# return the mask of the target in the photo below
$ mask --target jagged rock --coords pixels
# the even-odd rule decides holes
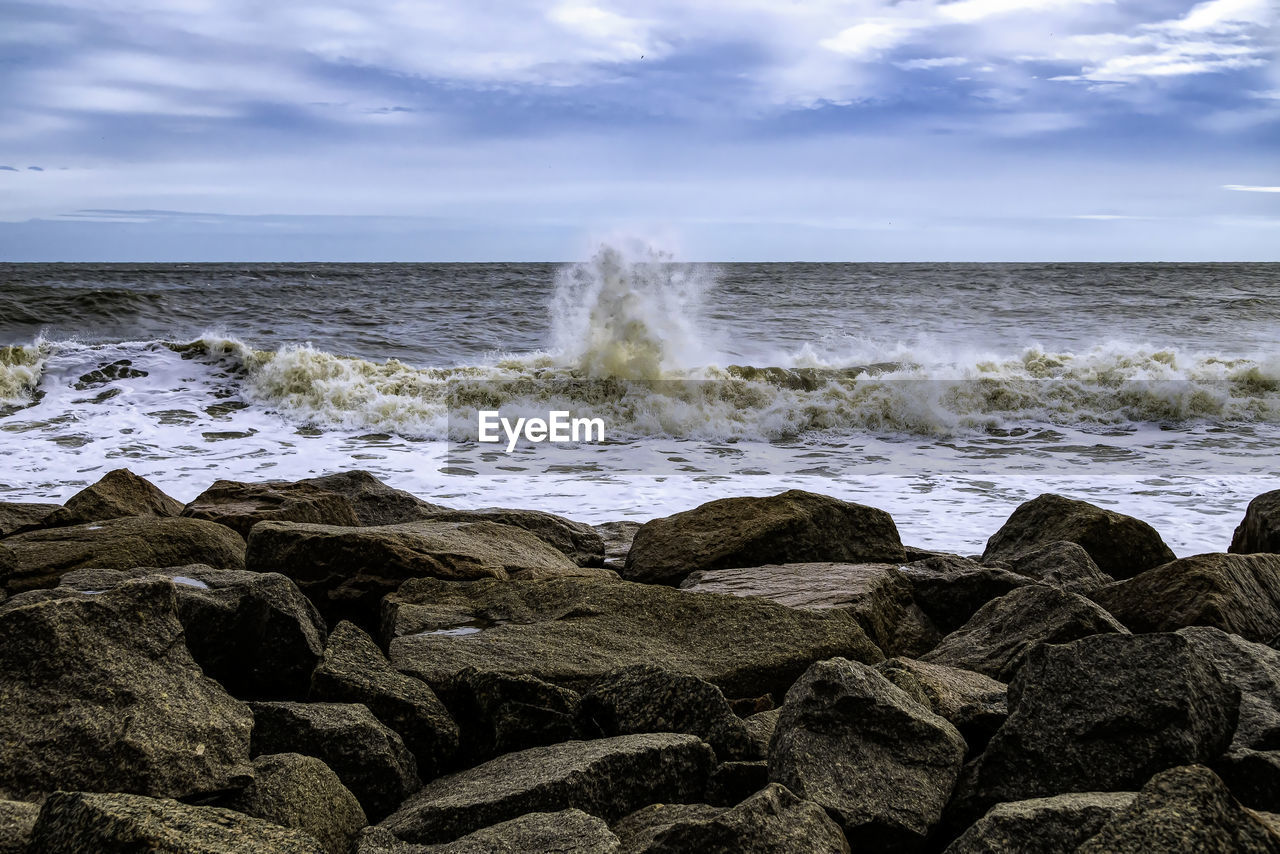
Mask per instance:
[[[361,524],[351,505],[343,495],[309,483],[273,481],[254,483],[218,480],[187,505],[183,511],[185,517],[207,520],[229,527],[247,540],[253,527],[263,521],[297,522],[339,526],[357,526]]]
[[[1280,750],[1280,652],[1261,644],[1253,643],[1211,627],[1189,627],[1176,632],[1192,644],[1201,659],[1213,664],[1226,681],[1236,686],[1241,692],[1238,722],[1232,744],[1232,749]]]
[[[769,746],[781,714],[780,707],[755,714],[744,719],[744,723],[760,755],[767,756]]]
[[[630,549],[636,533],[642,525],[639,521],[621,520],[599,524],[592,527],[601,536],[604,548],[604,567],[620,571],[625,565],[626,557]]]
[[[921,657],[922,661],[975,671],[1007,683],[1034,647],[1041,643],[1065,643],[1082,637],[1105,632],[1127,633],[1127,629],[1098,605],[1079,595],[1051,587],[1036,585],[1017,589],[984,605],[965,625],[945,637],[935,649]]]
[[[78,851],[99,854],[132,854],[143,851],[153,854],[236,854],[250,850],[262,854],[324,854],[324,850],[311,835],[226,809],[185,804],[174,800],[115,793],[55,792],[44,803],[34,828],[28,854],[73,854]]]
[[[790,607],[821,611],[840,610],[855,618],[871,640],[887,655],[918,656],[933,648],[941,638],[938,632],[913,600],[911,585],[892,564],[792,563],[739,568],[703,570],[692,573],[678,586],[689,591],[763,597]]]
[[[253,754],[301,753],[321,759],[356,797],[370,820],[377,821],[387,815],[421,786],[414,759],[398,735],[378,721],[363,704],[327,703],[260,702],[251,704],[255,721],[252,740]]]
[[[763,757],[743,720],[735,714],[719,688],[695,676],[641,664],[603,674],[582,698],[582,714],[608,736],[648,732],[676,732],[696,735],[713,747],[720,759],[755,760]]]
[[[261,756],[253,760],[254,781],[229,799],[226,806],[244,814],[307,833],[316,840],[327,854],[349,854],[359,831],[368,823],[358,801],[326,764],[315,757],[287,753]]]
[[[693,571],[774,564],[817,562],[900,562],[906,557],[895,525],[890,515],[881,510],[799,490],[791,490],[776,496],[718,499],[688,511],[646,522],[636,533],[621,575],[630,580],[654,583],[677,584]]]
[[[839,655],[875,663],[883,657],[850,618],[787,608],[765,600],[684,591],[603,578],[562,578],[543,580],[483,581],[462,585],[431,579],[412,579],[384,601],[384,625],[389,636],[392,665],[437,687],[466,667],[511,674],[526,674],[574,690],[586,690],[603,673],[633,664],[651,664],[705,678],[729,696],[757,695],[765,691],[780,695],[811,662]]]
[[[777,852],[805,852],[809,854],[848,854],[850,848],[840,828],[817,804],[799,798],[781,785],[771,784],[737,805],[726,809],[677,805],[654,804],[623,819],[614,828],[624,843],[624,850],[638,854],[684,854],[689,851],[710,854],[773,854]]]
[[[362,838],[358,854],[535,854],[539,852],[559,854],[621,854],[621,843],[603,820],[572,807],[558,812],[534,812],[473,832],[452,842],[435,845],[418,845],[401,842],[391,833],[382,828],[370,828]]]
[[[1153,852],[1185,852],[1189,854],[1234,854],[1238,852],[1280,852],[1280,839],[1267,824],[1237,802],[1216,775],[1202,765],[1167,769],[1153,776],[1128,806],[1110,819],[1098,833],[1077,848],[1078,854],[1149,854]]]
[[[1013,571],[1042,583],[1077,593],[1086,594],[1108,584],[1114,583],[1115,579],[1101,571],[1085,549],[1075,542],[1058,541],[1035,547],[1008,560],[1009,568]]]
[[[1212,763],[1212,769],[1224,782],[1236,798],[1245,805],[1256,810],[1273,809],[1280,805],[1280,750],[1269,750],[1263,751],[1244,748],[1234,748]]]
[[[951,633],[963,625],[986,603],[1015,589],[1033,584],[1031,579],[1004,568],[986,566],[965,558],[950,556],[928,558],[900,567],[899,572],[911,584],[914,601],[943,635]]]
[[[63,574],[80,568],[127,569],[139,567],[182,566],[198,563],[224,569],[244,569],[244,542],[222,526],[192,519],[127,517],[84,525],[38,530],[8,537],[0,542],[0,581],[10,593],[55,586]]]
[[[111,471],[95,483],[75,494],[43,521],[45,527],[78,525],[124,517],[177,517],[182,513],[183,505],[163,492],[148,481],[123,468]]]
[[[1210,553],[1177,560],[1092,593],[1091,597],[1135,632],[1171,631],[1188,626],[1199,625],[1212,626],[1257,642],[1268,643],[1280,633],[1280,555],[1237,555]]]
[[[466,668],[455,675],[441,691],[456,719],[461,722],[459,756],[462,763],[475,764],[497,755],[599,734],[584,731],[580,719],[580,696],[574,691],[545,682],[532,676],[479,671],[474,668]]]
[[[83,591],[109,589],[129,578],[157,576],[173,580],[188,649],[205,674],[217,680],[233,695],[242,699],[303,699],[308,692],[312,671],[323,654],[326,630],[318,612],[288,577],[278,574],[215,569],[200,565],[160,569],[104,570],[78,570],[63,576],[62,585]]]
[[[61,505],[46,503],[0,502],[0,538],[31,529],[42,527],[46,518],[52,513],[59,509]]]
[[[202,674],[184,644],[173,585],[159,579],[129,582],[99,595],[73,594],[25,605],[11,601],[0,614],[0,749],[0,797],[26,799],[59,789],[107,790],[176,797],[196,796],[242,785],[249,779],[249,736],[253,721],[247,707],[229,697],[217,683]]]
[[[1044,494],[1019,506],[1000,529],[988,541],[982,560],[1012,560],[1031,550],[1056,541],[1074,542],[1083,547],[1101,571],[1115,578],[1127,578],[1174,560],[1175,556],[1154,529],[1143,521],[1084,502],[1053,494]]]
[[[406,746],[415,756],[419,773],[424,780],[432,778],[451,762],[458,749],[459,733],[457,724],[429,686],[392,668],[375,642],[362,630],[347,621],[337,625],[330,636],[321,662],[312,675],[310,697],[312,701],[364,704],[381,722],[400,735]]]
[[[1235,530],[1229,552],[1239,554],[1263,553],[1280,554],[1280,489],[1256,496],[1247,507],[1245,515],[1240,524]]]
[[[1137,794],[1132,792],[1085,792],[997,804],[945,849],[944,854],[1056,854],[1074,851],[1077,846],[1100,831],[1107,821],[1131,804]]]
[[[716,767],[708,780],[706,798],[707,803],[711,805],[730,807],[736,805],[768,785],[768,762],[764,759],[751,761],[731,761],[723,762]]]
[[[826,808],[861,845],[884,851],[914,850],[920,846],[943,813],[966,753],[965,741],[951,724],[914,700],[871,668],[842,658],[815,663],[788,692],[769,751],[769,779]]]
[[[407,492],[389,486],[368,472],[360,470],[355,470],[305,479],[299,483],[342,495],[362,526],[381,526],[422,520],[430,515],[448,509],[441,506],[429,503]]]
[[[442,510],[427,517],[430,521],[451,522],[490,522],[516,527],[527,531],[562,553],[576,564],[585,567],[602,567],[604,563],[604,542],[600,534],[591,526],[543,511],[495,508],[475,510]]]
[[[1127,635],[1113,633],[1094,635],[1064,645],[1042,644],[1033,650],[1008,687],[1009,718],[993,737],[984,754],[964,769],[949,815],[961,828],[976,819],[992,804],[1077,791],[1132,791],[1157,771],[1180,764],[1211,761],[1228,747],[1236,722],[1240,695],[1186,639],[1176,634]]]
[[[980,673],[903,658],[893,658],[875,665],[875,669],[884,677],[936,714],[952,723],[965,739],[971,753],[980,750],[1008,716],[1005,684]]]
[[[128,359],[121,359],[114,362],[101,365],[97,368],[79,377],[78,381],[72,386],[78,390],[85,390],[106,384],[121,379],[138,378],[148,376],[147,371],[132,367],[132,361]]]
[[[40,805],[36,803],[0,800],[0,854],[25,854],[29,840],[40,810]]]
[[[254,571],[283,573],[294,579],[332,624],[344,618],[369,628],[376,623],[379,602],[384,595],[395,591],[409,578],[428,577],[458,580],[523,577],[536,578],[604,572],[580,568],[558,551],[525,530],[489,522],[420,522],[389,526],[356,528],[287,522],[262,522],[255,526],[249,538],[247,566]]]
[[[425,843],[450,841],[484,827],[534,811],[553,811],[576,807],[611,822],[651,802],[693,802],[701,798],[714,760],[712,749],[694,736],[675,734],[640,734],[538,747],[498,757],[482,765],[441,778],[427,785],[381,825],[403,841]]]

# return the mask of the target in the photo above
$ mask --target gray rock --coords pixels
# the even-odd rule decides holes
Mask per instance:
[[[123,468],[111,471],[95,483],[75,494],[43,521],[45,527],[78,525],[124,517],[177,517],[182,513],[183,505],[163,492],[148,481]]]
[[[45,519],[52,513],[61,508],[58,504],[44,503],[0,502],[0,538],[7,537],[13,534],[36,528],[42,527]]]
[[[902,658],[894,658],[878,664],[874,667],[880,674],[930,710],[952,723],[965,739],[971,753],[980,751],[1007,717],[1007,685],[977,672]]]
[[[360,831],[368,823],[358,801],[326,764],[315,757],[287,753],[261,756],[254,760],[254,781],[229,799],[224,805],[241,813],[306,833],[318,841],[326,854],[349,854]]]
[[[545,682],[532,676],[482,671],[468,667],[454,676],[441,691],[456,720],[462,722],[458,754],[460,765],[473,765],[501,754],[597,735],[599,730],[584,731],[581,719],[581,697],[574,691]]]
[[[828,809],[852,838],[879,851],[917,850],[942,816],[966,753],[965,741],[951,724],[915,701],[870,667],[839,658],[814,664],[788,692],[769,752],[769,779]]]
[[[950,556],[928,558],[900,567],[899,572],[911,584],[914,601],[942,634],[949,634],[962,626],[985,604],[1018,588],[1034,584],[1031,579],[1004,568],[986,566],[965,558]]]
[[[997,804],[945,849],[944,854],[1054,854],[1074,851],[1076,847],[1100,831],[1109,820],[1132,803],[1137,793],[1129,792],[1086,792]]]
[[[767,756],[768,750],[781,713],[781,708],[776,708],[754,714],[744,719],[744,723],[758,750],[760,755]]]
[[[1263,553],[1280,554],[1280,489],[1256,496],[1247,507],[1245,515],[1240,524],[1235,530],[1229,552],[1239,554]]]
[[[482,765],[431,782],[381,825],[403,841],[420,843],[447,842],[479,829],[535,811],[555,811],[574,807],[611,822],[652,802],[692,802],[701,798],[714,760],[712,749],[693,736],[672,734],[641,734],[539,747],[498,757]]]
[[[29,840],[40,810],[40,805],[36,803],[0,800],[0,854],[26,854]]]
[[[1019,506],[1000,529],[988,540],[983,560],[1013,560],[1034,549],[1056,541],[1074,542],[1083,547],[1101,571],[1115,578],[1127,578],[1174,560],[1175,556],[1152,527],[1138,519],[1054,494],[1044,494]]]
[[[1065,643],[1086,636],[1108,632],[1127,633],[1127,629],[1098,605],[1079,595],[1051,587],[1036,585],[1017,589],[984,605],[965,625],[945,637],[935,649],[920,658],[924,662],[971,670],[1005,682],[1011,679],[1032,649],[1041,643]]]
[[[342,495],[362,526],[379,526],[418,521],[448,508],[426,502],[407,492],[389,486],[368,472],[360,470],[355,470],[305,479],[299,483]]]
[[[1280,806],[1280,750],[1269,750],[1263,751],[1244,748],[1235,748],[1224,754],[1212,763],[1211,768],[1225,783],[1233,795],[1245,806],[1258,810],[1269,810]]]
[[[331,490],[310,483],[274,481],[252,483],[218,480],[185,507],[183,516],[214,522],[229,527],[247,540],[253,527],[263,521],[299,522],[339,526],[357,526],[361,523],[350,503],[345,497]]]
[[[453,522],[479,522],[484,521],[516,527],[527,531],[562,553],[576,564],[585,567],[600,567],[604,565],[604,542],[600,534],[591,526],[543,511],[495,508],[475,510],[442,510],[427,517],[430,521]]]
[[[646,522],[636,533],[621,575],[630,580],[654,583],[677,584],[693,571],[774,564],[817,562],[900,562],[906,557],[893,518],[881,510],[799,490],[792,490],[775,496],[719,499],[675,515]]]
[[[1280,651],[1213,628],[1200,626],[1181,629],[1177,632],[1191,643],[1201,659],[1212,663],[1225,680],[1237,687],[1241,693],[1238,722],[1232,744],[1232,749],[1280,750]]]
[[[555,812],[534,812],[473,832],[452,842],[435,845],[419,845],[398,841],[394,835],[382,828],[371,828],[362,838],[358,854],[535,854],[541,852],[560,854],[621,854],[621,843],[605,822],[578,809],[572,808]]]
[[[621,520],[599,524],[592,527],[601,536],[604,547],[604,566],[611,569],[620,571],[625,565],[626,557],[630,549],[636,533],[642,525],[639,521]]]
[[[1058,541],[1044,544],[1009,559],[1009,568],[1016,573],[1030,577],[1041,583],[1061,588],[1072,592],[1084,594],[1115,582],[1114,578],[1101,571],[1085,549],[1075,542]]]

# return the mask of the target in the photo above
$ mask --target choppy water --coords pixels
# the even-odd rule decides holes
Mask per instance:
[[[288,478],[358,466],[435,501],[461,506],[529,505],[589,521],[657,516],[725,495],[767,493],[797,485],[889,509],[910,543],[974,552],[1020,500],[1047,490],[1066,492],[1149,519],[1180,554],[1224,548],[1249,498],[1280,481],[1280,265],[959,265],[675,264],[646,248],[627,247],[572,265],[0,265],[0,420],[0,499],[63,498],[108,469],[125,464],[185,500],[216,478]],[[549,405],[603,415],[611,442],[554,455],[528,449],[509,456],[465,442],[476,405],[532,415]]]

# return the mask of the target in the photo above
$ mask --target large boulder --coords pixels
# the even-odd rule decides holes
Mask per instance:
[[[1257,642],[1269,642],[1280,633],[1280,555],[1261,554],[1241,555],[1211,553],[1177,560],[1092,593],[1091,597],[1136,632],[1171,631],[1193,625],[1212,626]]]
[[[78,570],[63,576],[61,585],[84,591],[109,589],[129,578],[159,576],[173,581],[177,597],[178,613],[190,652],[205,674],[217,680],[233,695],[242,699],[304,699],[309,689],[312,673],[324,650],[326,630],[318,611],[289,578],[279,574],[216,569],[200,565],[160,569],[104,570]]]
[[[148,481],[123,468],[111,471],[96,482],[70,497],[62,507],[49,515],[43,522],[45,527],[78,525],[124,517],[176,517],[182,513],[183,505],[163,492]]]
[[[499,508],[488,508],[476,510],[441,510],[426,517],[429,521],[450,522],[491,522],[520,528],[534,535],[563,554],[579,566],[590,567],[600,567],[604,565],[604,541],[600,534],[591,526],[543,511]]]
[[[251,772],[248,760],[253,719],[247,707],[229,696],[217,683],[203,675],[185,646],[173,584],[160,580],[133,581],[98,595],[74,594],[26,604],[9,602],[0,615],[0,797],[26,799],[59,789],[131,792],[162,797],[191,797],[220,791],[247,783]]]
[[[1131,792],[1085,792],[997,804],[946,848],[944,854],[1058,854],[1075,851],[1076,847],[1100,831],[1109,820],[1131,804],[1136,795]]]
[[[54,512],[60,509],[60,505],[45,503],[0,502],[0,539],[27,530],[42,527],[45,519]]]
[[[1057,541],[1035,547],[1008,560],[1009,569],[1042,583],[1077,593],[1086,594],[1108,584],[1114,583],[1115,579],[1101,571],[1085,549],[1075,542]]]
[[[364,705],[352,703],[259,702],[251,704],[255,721],[252,738],[254,756],[282,753],[300,753],[321,759],[356,797],[370,820],[377,821],[386,816],[421,786],[414,759],[398,735],[378,721]]]
[[[1109,632],[1127,633],[1127,629],[1098,605],[1079,595],[1052,587],[1036,585],[1017,589],[984,605],[965,625],[945,637],[935,649],[921,657],[922,661],[971,670],[1008,683],[1034,647],[1041,643],[1064,643],[1094,634]]]
[[[222,526],[193,519],[138,517],[126,517],[91,524],[38,530],[8,537],[0,542],[0,583],[11,593],[55,586],[63,574],[81,568],[127,569],[141,567],[165,567],[201,564],[224,569],[244,569],[244,540]]]
[[[350,503],[340,494],[310,483],[273,481],[248,483],[219,479],[184,508],[183,516],[205,520],[227,526],[247,540],[254,525],[264,521],[298,522],[340,526],[357,526],[361,523]]]
[[[306,833],[226,809],[204,806],[194,806],[172,800],[117,793],[55,792],[44,802],[32,834],[29,854],[77,854],[81,852],[100,854],[133,854],[144,851],[153,854],[239,854],[248,850],[265,854],[326,854],[317,841]]]
[[[906,557],[893,518],[881,510],[799,490],[791,490],[776,496],[718,499],[688,511],[646,522],[636,533],[621,575],[630,580],[653,583],[677,584],[693,571],[774,564],[820,562],[901,562]]]
[[[938,632],[914,601],[912,587],[893,564],[795,563],[738,568],[703,570],[690,574],[680,585],[680,589],[766,598],[790,607],[821,611],[828,610],[845,611],[856,619],[868,636],[887,655],[918,656],[934,647],[940,639]]]
[[[1200,659],[1212,663],[1225,680],[1241,691],[1238,721],[1232,743],[1232,749],[1280,750],[1280,651],[1209,627],[1189,627],[1176,632],[1191,643]]]
[[[991,567],[957,556],[942,555],[925,558],[900,567],[898,572],[911,584],[913,600],[937,629],[945,636],[962,626],[985,604],[1018,588],[1034,584],[1033,579],[1000,567]]]
[[[415,756],[419,773],[423,779],[431,779],[450,763],[458,749],[459,733],[457,724],[429,686],[392,668],[373,639],[362,630],[349,622],[341,622],[331,634],[321,662],[312,675],[310,699],[316,702],[362,703],[385,725],[400,735],[406,746]]]
[[[1280,554],[1280,489],[1259,495],[1251,501],[1240,524],[1235,530],[1229,551],[1238,554],[1265,553]]]
[[[461,721],[458,757],[460,766],[473,765],[498,755],[599,734],[599,730],[584,731],[581,718],[581,696],[576,692],[541,680],[530,675],[502,673],[466,668],[453,676],[440,691],[456,721]]]
[[[581,568],[528,531],[491,522],[419,522],[388,526],[358,528],[287,522],[263,522],[255,526],[249,538],[247,566],[254,571],[283,573],[294,579],[332,624],[343,618],[367,627],[375,624],[381,597],[398,589],[407,579],[429,577],[453,580],[536,578],[605,572]]]
[[[983,560],[1013,560],[1030,551],[1056,541],[1074,542],[1083,547],[1101,571],[1116,578],[1126,578],[1176,559],[1174,555],[1155,530],[1143,521],[1081,501],[1053,494],[1044,494],[1019,506],[1000,529],[988,540]]]
[[[587,690],[603,673],[634,664],[651,664],[704,678],[732,698],[772,693],[778,696],[814,661],[841,655],[871,663],[884,658],[851,618],[793,609],[760,599],[681,591],[665,587],[599,578],[558,578],[543,580],[484,581],[462,585],[431,579],[415,579],[385,599],[384,624],[391,639],[389,655],[393,665],[438,687],[466,667],[511,674],[525,674],[575,690]]]
[[[534,812],[475,831],[451,842],[425,846],[402,842],[383,827],[370,828],[361,839],[358,854],[527,854],[622,854],[621,842],[603,820],[576,808],[552,812]]]
[[[889,681],[935,713],[949,721],[964,737],[971,753],[982,749],[1007,717],[1007,685],[977,672],[903,658],[893,658],[875,665],[875,669]]]
[[[778,854],[782,852],[805,852],[809,854],[848,854],[850,847],[839,827],[818,804],[797,797],[782,785],[771,784],[731,808],[711,808],[701,805],[678,805],[654,804],[625,818],[615,826],[616,833],[622,838],[625,851],[637,854],[684,854],[691,852],[734,854]]]
[[[1153,852],[1184,852],[1188,854],[1250,852],[1280,852],[1280,837],[1260,818],[1240,805],[1211,771],[1201,766],[1172,768],[1155,775],[1141,790],[1129,805],[1111,818],[1098,833],[1077,848],[1078,854],[1149,854]]]
[[[29,840],[40,810],[40,804],[28,802],[0,800],[0,854],[26,854]]]
[[[962,736],[951,724],[922,706],[871,668],[842,658],[815,663],[788,692],[769,751],[769,779],[826,808],[860,844],[884,852],[918,849],[943,814],[967,750]]]
[[[1175,634],[1127,635],[1109,632],[1060,645],[1042,644],[1033,650],[1009,686],[1010,715],[979,759],[967,766],[956,791],[951,818],[962,828],[982,815],[992,804],[1071,792],[1134,790],[1161,769],[1192,762],[1208,762],[1228,747],[1236,724],[1239,694],[1187,639]]]
[[[301,830],[317,840],[327,854],[349,854],[360,831],[368,822],[358,801],[326,764],[315,757],[287,753],[261,756],[253,760],[254,779],[246,788],[234,794],[225,804],[228,808],[281,826]]]
[[[629,735],[588,741],[573,741],[506,754],[474,768],[437,779],[424,787],[381,825],[401,840],[418,843],[447,842],[474,831],[534,811],[555,811],[575,807],[610,822],[653,802],[693,802],[701,799],[715,757],[711,748],[694,736],[666,733]]]
[[[342,495],[362,526],[377,526],[419,521],[433,514],[448,509],[425,501],[409,493],[389,486],[368,472],[360,470],[355,470],[304,479],[299,483]]]

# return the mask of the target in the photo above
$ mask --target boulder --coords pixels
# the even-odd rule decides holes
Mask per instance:
[[[1034,585],[1017,589],[984,605],[965,625],[945,637],[935,649],[921,657],[922,661],[971,670],[1008,683],[1032,649],[1040,643],[1065,643],[1086,636],[1108,632],[1127,633],[1127,629],[1098,605],[1079,595],[1052,587]]]
[[[627,817],[614,826],[616,833],[622,838],[625,851],[640,854],[685,854],[690,851],[711,854],[774,854],[778,852],[805,852],[809,854],[848,854],[850,848],[840,828],[817,804],[798,798],[780,784],[769,785],[732,808],[713,808],[682,805],[653,804]]]
[[[1072,792],[1135,790],[1155,772],[1180,764],[1211,761],[1228,747],[1236,724],[1239,695],[1184,637],[1174,634],[1128,635],[1108,632],[1060,645],[1042,644],[1033,650],[1008,687],[1010,714],[981,757],[967,767],[956,790],[951,817],[962,828],[978,818],[993,804]]]
[[[559,854],[621,854],[621,842],[604,821],[579,809],[571,808],[555,812],[534,812],[475,831],[452,842],[435,845],[418,845],[401,842],[384,828],[370,828],[361,840],[358,854],[522,854],[540,852]]]
[[[591,526],[543,511],[495,508],[475,510],[442,510],[427,517],[428,521],[445,522],[490,522],[520,528],[532,534],[563,554],[580,567],[602,567],[604,563],[604,541],[600,534]]]
[[[581,698],[576,692],[543,681],[532,676],[483,671],[467,667],[453,676],[440,691],[456,720],[461,721],[459,765],[473,765],[498,755],[599,734],[599,730],[583,731],[580,712]]]
[[[298,522],[337,526],[360,526],[360,521],[351,505],[343,495],[309,483],[273,481],[253,483],[218,480],[185,507],[182,516],[210,521],[229,527],[247,540],[253,527],[262,521]]]
[[[1261,751],[1244,748],[1234,748],[1212,763],[1212,769],[1224,782],[1234,797],[1246,806],[1256,810],[1275,809],[1280,803],[1280,750]]]
[[[948,720],[964,737],[971,753],[980,751],[1007,717],[1006,684],[976,672],[902,658],[893,658],[875,665],[875,669],[889,681],[936,714]]]
[[[126,517],[91,524],[38,530],[5,538],[0,544],[0,581],[10,593],[55,586],[63,574],[80,568],[129,569],[138,567],[175,566],[201,564],[224,569],[244,569],[244,542],[222,526],[193,519]]]
[[[389,656],[394,666],[437,687],[468,666],[491,672],[528,675],[581,692],[608,671],[636,664],[654,664],[670,670],[696,675],[719,687],[729,698],[770,692],[779,696],[814,661],[840,655],[873,663],[883,657],[852,619],[788,608],[766,600],[692,592],[609,579],[568,577],[542,580],[483,581],[462,585],[431,579],[411,580],[384,601],[384,624],[391,638]]]
[[[914,601],[927,617],[944,636],[963,626],[984,604],[1017,588],[1033,584],[1032,579],[1003,568],[986,566],[965,558],[951,556],[929,557],[900,567],[898,572],[910,583]]]
[[[871,668],[842,658],[815,663],[788,692],[769,751],[769,779],[826,808],[859,844],[875,851],[917,850],[941,817],[961,768],[967,746],[952,724],[922,706]]]
[[[694,571],[788,563],[829,562],[902,562],[905,554],[893,519],[884,511],[808,492],[793,490],[775,496],[720,499],[672,516],[648,521],[637,531],[621,574],[629,580],[652,583],[677,584]]]
[[[24,854],[28,849],[28,843],[41,807],[36,803],[0,800],[0,854]]]
[[[1148,854],[1152,852],[1184,852],[1188,854],[1250,852],[1280,852],[1280,837],[1262,820],[1239,804],[1210,770],[1201,766],[1170,768],[1157,774],[1145,785],[1129,805],[1111,818],[1098,833],[1076,848],[1078,854]]]
[[[1114,583],[1115,579],[1101,571],[1085,549],[1075,542],[1057,541],[1035,547],[1008,560],[1009,569],[1042,583],[1077,593],[1086,594],[1108,584]]]
[[[1250,502],[1241,523],[1235,530],[1229,552],[1237,554],[1267,553],[1272,554],[1280,554],[1280,489],[1259,495]]]
[[[485,827],[529,813],[576,808],[612,822],[644,805],[656,802],[692,802],[701,798],[714,760],[713,750],[694,736],[678,734],[640,734],[586,741],[572,741],[503,755],[479,766],[432,781],[381,825],[403,841],[419,843],[447,842]]]
[[[1210,662],[1227,681],[1241,691],[1238,721],[1232,743],[1232,749],[1280,750],[1280,651],[1209,627],[1189,627],[1176,632],[1191,643],[1201,660]]]
[[[368,472],[360,470],[355,470],[304,479],[299,483],[341,495],[345,500],[362,526],[379,526],[418,521],[448,508],[426,502],[407,492],[389,486]]]
[[[1113,817],[1131,804],[1135,797],[1133,792],[1085,792],[997,804],[945,849],[944,854],[1057,854],[1074,851],[1076,847],[1097,833]]]
[[[760,755],[766,756],[781,713],[780,707],[754,714],[744,719],[744,723]]]
[[[0,502],[0,538],[7,537],[13,534],[36,528],[42,527],[46,518],[52,513],[59,509],[61,505],[45,503]]]
[[[224,805],[241,813],[304,832],[314,838],[327,854],[349,854],[360,831],[368,822],[358,801],[326,764],[315,757],[287,753],[260,756],[253,761],[254,781],[230,798]]]
[[[347,621],[336,626],[324,651],[323,659],[312,675],[310,697],[313,702],[362,703],[384,724],[401,736],[405,745],[415,756],[419,773],[424,780],[432,778],[451,762],[458,748],[459,732],[457,724],[429,686],[392,668],[375,642],[362,630]]]
[[[628,520],[621,520],[599,524],[592,527],[601,536],[604,548],[604,566],[614,570],[621,571],[625,565],[626,557],[630,549],[636,533],[641,526],[640,522]]]
[[[398,735],[378,721],[363,704],[325,703],[259,702],[251,704],[255,720],[252,741],[253,754],[299,753],[322,759],[357,799],[370,820],[377,821],[386,816],[421,786],[414,759]]]
[[[1210,553],[1177,560],[1094,592],[1090,596],[1135,632],[1173,631],[1186,626],[1212,626],[1257,642],[1267,643],[1280,634],[1280,555],[1259,554],[1241,555]]]
[[[768,785],[768,762],[764,759],[749,761],[725,761],[716,766],[708,780],[705,801],[711,805],[729,807],[736,805]]]
[[[764,758],[744,721],[735,714],[718,687],[696,676],[667,670],[655,665],[638,664],[604,674],[583,697],[581,708],[583,716],[607,736],[649,732],[676,732],[696,735],[713,747],[719,759],[750,760]]]
[[[871,640],[887,655],[918,656],[933,648],[941,637],[913,599],[911,585],[892,564],[792,563],[739,568],[703,570],[690,574],[679,586],[689,591],[763,597],[790,607],[821,611],[840,610],[855,618]]]
[[[153,854],[238,854],[247,850],[264,854],[325,854],[317,841],[308,834],[222,808],[194,806],[169,799],[156,799],[132,794],[73,792],[52,793],[43,805],[32,833],[29,854],[72,854],[77,851],[98,854],[133,854],[144,851]]]
[[[203,675],[185,646],[173,584],[159,580],[132,581],[98,595],[73,594],[29,604],[7,603],[0,615],[0,751],[0,797],[30,799],[58,789],[130,792],[163,797],[192,797],[244,785],[249,780],[249,739],[253,721],[247,707],[228,696],[217,683]]]
[[[318,611],[289,578],[279,574],[216,569],[200,565],[160,569],[104,570],[78,570],[63,576],[61,585],[84,591],[109,589],[129,578],[156,576],[172,580],[177,594],[178,613],[191,654],[206,675],[215,679],[234,696],[243,699],[305,699],[313,671],[324,650],[326,630]]]
[[[45,527],[78,525],[124,517],[177,517],[182,513],[183,505],[163,492],[148,481],[123,468],[111,471],[95,483],[75,494],[43,521]]]
[[[1044,494],[1019,506],[1004,524],[988,541],[982,560],[1013,560],[1034,549],[1056,541],[1074,542],[1083,547],[1101,571],[1115,578],[1126,578],[1176,559],[1174,555],[1155,530],[1143,521],[1081,501],[1053,494]]]
[[[562,554],[525,530],[489,522],[420,522],[389,526],[357,528],[287,522],[263,522],[254,527],[249,539],[247,566],[254,571],[283,573],[294,579],[332,624],[344,618],[369,628],[376,623],[380,599],[410,578],[431,577],[455,581],[488,578],[506,579],[514,577],[538,578],[604,572],[580,568]]]

